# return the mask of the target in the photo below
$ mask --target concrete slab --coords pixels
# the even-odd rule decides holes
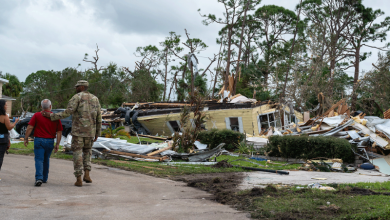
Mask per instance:
[[[81,219],[85,220],[92,219],[209,219],[247,219],[247,214],[216,202],[212,201],[212,195],[200,190],[186,186],[185,183],[164,179],[97,165],[93,165],[91,176],[93,183],[78,187],[73,186],[75,179],[73,175],[73,165],[71,161],[51,159],[50,173],[48,183],[38,187],[33,187],[35,171],[33,156],[6,155],[0,175],[0,213],[1,219]]]
[[[272,173],[260,172],[256,172],[246,173],[242,183],[239,187],[241,189],[249,189],[263,185],[270,184],[276,184],[299,185],[307,185],[313,183],[327,184],[328,183],[346,183],[369,182],[384,182],[390,180],[389,176],[376,171],[372,171],[359,169],[359,170],[353,173],[322,172],[296,171],[289,171],[290,175],[281,175]],[[326,180],[317,180],[312,178],[326,178]]]

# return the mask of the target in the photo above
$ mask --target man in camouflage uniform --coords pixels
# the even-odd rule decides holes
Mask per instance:
[[[91,170],[91,158],[93,141],[94,143],[101,134],[101,125],[102,121],[100,104],[98,98],[86,91],[88,88],[88,82],[84,80],[79,80],[75,86],[77,94],[72,97],[69,102],[67,108],[64,112],[56,113],[45,113],[43,116],[48,117],[53,121],[65,118],[72,115],[72,141],[71,146],[73,153],[74,170],[75,170],[74,174],[77,179],[75,186],[82,187],[82,181],[81,179],[83,167],[84,169],[84,176],[83,180],[88,183],[92,183],[89,173]]]

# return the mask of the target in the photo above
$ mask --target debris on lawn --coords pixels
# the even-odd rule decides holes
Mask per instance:
[[[234,166],[229,163],[228,162],[227,160],[223,160],[221,161],[220,161],[216,164],[211,167],[218,168],[230,168]]]

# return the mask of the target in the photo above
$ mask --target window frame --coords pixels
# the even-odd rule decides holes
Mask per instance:
[[[226,127],[227,129],[232,130],[231,127],[230,122],[230,118],[238,118],[239,131],[240,133],[244,133],[243,122],[242,117],[225,117],[225,121]]]

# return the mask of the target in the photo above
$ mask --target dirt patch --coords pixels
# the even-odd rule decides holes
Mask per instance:
[[[342,189],[336,192],[337,193],[348,194],[361,195],[365,196],[374,195],[390,195],[390,193],[385,193],[375,192],[369,189],[365,189],[356,187],[352,188],[346,187],[348,188]]]
[[[215,168],[229,168],[233,167],[227,160],[224,160],[220,161],[216,164],[211,167]]]
[[[216,173],[212,174],[203,174],[189,175],[177,177],[172,178],[177,181],[182,181],[186,182],[188,186],[198,188],[203,190],[209,192],[215,196],[215,200],[223,204],[231,204],[233,205],[240,202],[241,198],[237,197],[237,186],[241,183],[244,176],[240,173]]]

